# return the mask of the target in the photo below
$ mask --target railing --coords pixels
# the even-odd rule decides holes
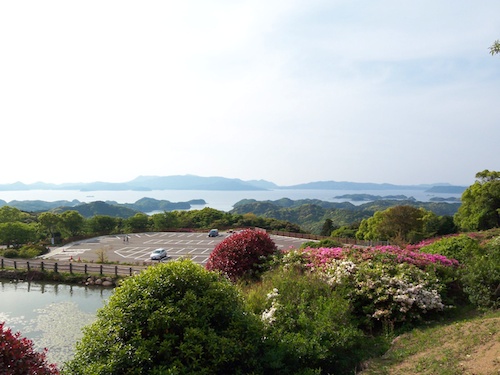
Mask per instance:
[[[267,233],[282,236],[307,239],[320,241],[321,240],[331,239],[345,245],[366,246],[386,246],[390,245],[390,241],[368,240],[360,240],[352,238],[336,237],[331,237],[311,234],[290,232],[271,230],[267,230]]]
[[[51,262],[35,260],[17,260],[1,258],[0,261],[0,269],[10,268],[16,270],[25,270],[30,271],[34,270],[47,271],[52,271],[56,273],[63,272],[82,274],[95,274],[104,275],[127,276],[132,276],[133,274],[142,270],[147,267],[137,267],[123,266],[108,264],[79,263],[77,262]]]

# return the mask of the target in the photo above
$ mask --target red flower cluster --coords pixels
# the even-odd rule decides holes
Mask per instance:
[[[35,351],[33,347],[33,342],[29,339],[22,337],[19,332],[13,334],[10,328],[4,328],[4,322],[0,322],[0,375],[23,375],[27,374],[34,375],[58,375],[59,372],[55,364],[51,364],[47,363],[46,356],[47,348],[40,352]]]
[[[232,234],[217,245],[211,254],[206,265],[206,270],[218,270],[224,273],[233,281],[235,281],[242,276],[252,270],[256,270],[258,264],[262,263],[267,257],[275,253],[276,249],[276,245],[266,232],[259,230],[252,230],[248,229]]]

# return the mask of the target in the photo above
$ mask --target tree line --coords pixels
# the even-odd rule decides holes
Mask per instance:
[[[204,208],[200,210],[163,212],[150,215],[143,213],[138,213],[128,219],[104,215],[97,215],[87,218],[74,210],[65,211],[61,213],[55,213],[50,211],[39,213],[25,212],[11,206],[2,206],[0,210],[0,243],[8,248],[19,248],[26,244],[41,243],[48,245],[88,237],[113,234],[176,230],[207,230],[211,228],[219,228],[223,229],[245,227],[258,227],[270,230],[279,230],[291,232],[302,232],[298,225],[276,219],[259,217],[252,214],[232,214],[210,208]]]

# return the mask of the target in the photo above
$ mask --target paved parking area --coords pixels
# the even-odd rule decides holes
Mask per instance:
[[[69,244],[58,248],[54,248],[44,258],[59,260],[70,260],[86,262],[97,262],[100,258],[105,257],[106,261],[124,264],[140,265],[151,263],[149,256],[154,249],[163,248],[167,250],[170,260],[182,257],[189,257],[196,263],[204,265],[215,246],[231,234],[223,232],[217,237],[208,237],[207,233],[158,232],[103,236]],[[297,248],[308,239],[304,239],[271,235],[271,237],[279,249]]]

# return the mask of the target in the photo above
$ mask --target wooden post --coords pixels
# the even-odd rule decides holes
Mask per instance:
[[[69,263],[69,270],[70,274],[74,273],[72,271],[72,263]]]
[[[88,265],[86,263],[84,266],[84,273],[87,274],[87,269]]]
[[[43,273],[44,269],[44,263],[45,262],[41,261],[41,270]]]
[[[133,271],[131,266],[129,269],[129,276],[132,276]]]
[[[5,268],[4,267],[4,260],[2,257],[1,262],[1,269]]]
[[[58,264],[56,263],[54,263],[54,272],[57,273],[58,273]]]
[[[30,264],[28,260],[27,262],[27,267],[28,273],[30,270]]]
[[[118,276],[118,266],[115,265],[115,276]]]
[[[17,263],[18,262],[14,261],[14,269],[17,270]]]
[[[103,266],[101,263],[100,268],[100,275],[104,274],[103,273]]]

